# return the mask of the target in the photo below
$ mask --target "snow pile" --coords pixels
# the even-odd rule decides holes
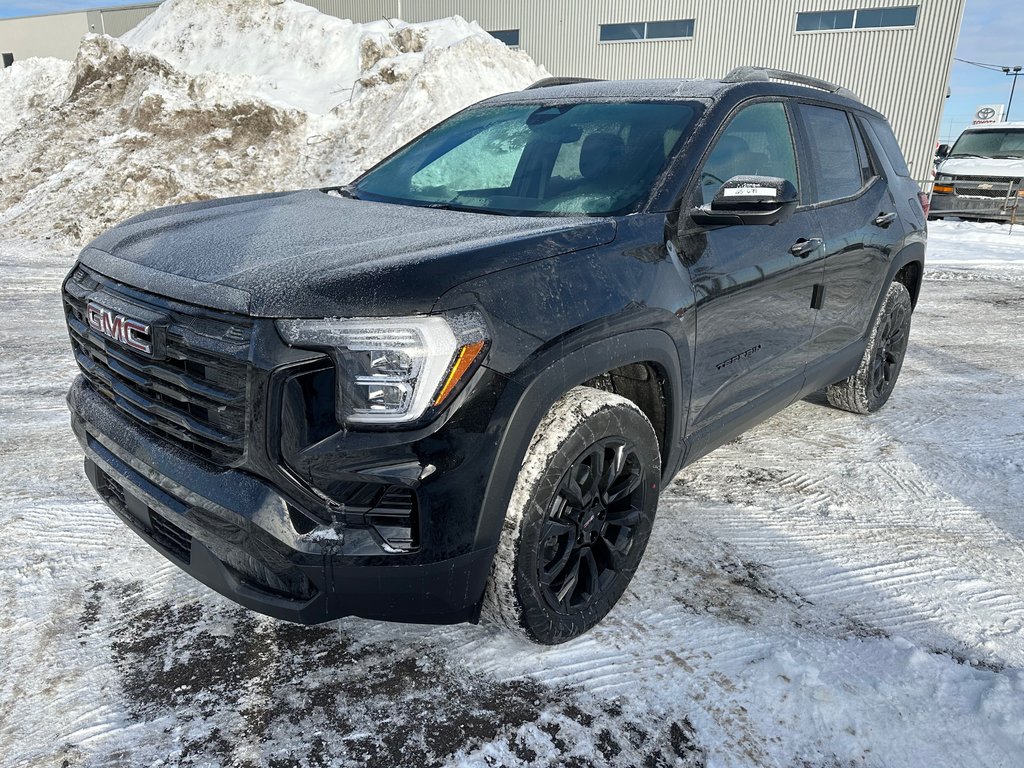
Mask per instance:
[[[0,107],[12,104],[0,127],[5,161],[0,173],[0,223],[28,236],[54,236],[79,244],[129,216],[163,205],[217,197],[345,182],[427,128],[469,104],[495,94],[521,88],[548,74],[524,53],[511,50],[459,16],[421,25],[389,20],[362,25],[330,17],[292,0],[170,0],[123,39],[87,35],[70,70],[30,61],[20,80],[32,80],[27,89],[8,75],[0,76]],[[30,90],[38,95],[20,102],[8,94]]]
[[[927,265],[965,265],[975,267],[982,267],[1024,262],[1024,209],[1021,210],[1021,223],[1011,227],[1007,224],[970,222],[953,218],[929,223],[929,237],[926,260]]]
[[[0,70],[0,142],[24,120],[37,116],[56,102],[55,95],[62,91],[71,68],[70,62],[52,58],[35,58],[16,62],[11,67]]]

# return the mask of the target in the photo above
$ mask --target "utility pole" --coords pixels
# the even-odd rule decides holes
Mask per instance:
[[[1017,79],[1021,74],[1022,66],[1016,66],[1014,67],[1002,67],[1002,70],[1005,75],[1014,77],[1011,87],[1011,91],[1006,113],[1004,117],[1004,122],[1010,122],[1010,110],[1012,107],[1012,103]]]

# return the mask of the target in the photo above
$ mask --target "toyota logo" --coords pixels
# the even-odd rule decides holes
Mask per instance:
[[[978,110],[976,114],[976,117],[981,120],[990,120],[994,118],[996,114],[996,112],[993,108],[989,107],[985,107]]]

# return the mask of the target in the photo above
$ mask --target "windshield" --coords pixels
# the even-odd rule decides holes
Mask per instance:
[[[993,129],[980,131],[966,131],[959,138],[950,153],[950,157],[1023,158],[1024,160],[1024,129],[1012,129],[1000,130]]]
[[[585,103],[571,104],[512,104],[471,108],[436,126],[359,179],[352,189],[357,197],[392,202],[514,215],[605,215],[631,212],[646,198],[659,174],[687,134],[699,109],[698,103]]]

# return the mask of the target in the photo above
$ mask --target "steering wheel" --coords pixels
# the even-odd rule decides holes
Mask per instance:
[[[726,182],[710,172],[702,171],[700,175],[701,181],[702,186],[706,184],[705,179],[710,179],[714,182],[720,185],[724,184]]]

